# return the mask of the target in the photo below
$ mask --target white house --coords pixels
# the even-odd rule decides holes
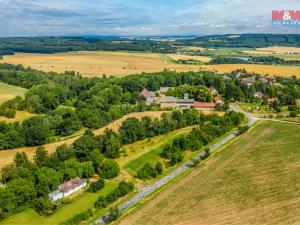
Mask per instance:
[[[54,202],[58,200],[63,198],[63,193],[58,190],[55,190],[48,195],[48,196],[50,200]]]
[[[48,196],[51,201],[56,201],[63,198],[68,196],[86,187],[86,181],[85,179],[81,179],[78,177],[77,177],[73,179],[65,182],[59,186],[59,189],[52,192]]]

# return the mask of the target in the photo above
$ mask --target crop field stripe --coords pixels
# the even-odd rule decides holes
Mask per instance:
[[[265,220],[269,224],[293,224],[300,220],[298,212],[300,205],[300,196],[296,174],[300,172],[299,161],[300,153],[296,150],[299,145],[299,126],[267,121],[260,121],[256,129],[251,129],[214,157],[207,161],[201,166],[194,170],[187,176],[154,198],[123,220],[121,224],[201,224],[262,224]],[[184,196],[179,204],[175,202],[180,196]],[[267,215],[263,214],[264,210],[269,213]],[[205,180],[205,175],[211,179]],[[222,166],[225,170],[219,170]]]
[[[199,188],[199,186],[211,178],[235,159],[242,153],[246,150],[247,150],[250,145],[254,142],[256,142],[259,138],[259,136],[257,136],[257,138],[252,140],[248,143],[242,148],[237,152],[229,159],[225,162],[224,162],[217,168],[207,177],[201,180],[195,184],[194,188],[190,189],[192,190],[187,190],[186,194],[184,194],[175,199],[172,205],[159,213],[159,214],[153,217],[153,220],[155,220],[155,222],[160,222],[160,219],[171,209],[169,208],[174,208],[177,204],[188,196],[192,194],[193,194],[193,192]],[[151,220],[145,225],[148,225],[153,224]]]

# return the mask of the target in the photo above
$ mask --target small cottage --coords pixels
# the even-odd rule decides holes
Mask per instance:
[[[86,187],[86,181],[85,179],[81,179],[78,177],[74,178],[74,179],[67,181],[60,185],[58,189],[52,192],[48,195],[49,199],[53,202],[66,197]]]
[[[155,100],[155,92],[152,92],[145,88],[146,89],[143,89],[140,93],[140,97],[148,104],[150,104],[154,102]]]

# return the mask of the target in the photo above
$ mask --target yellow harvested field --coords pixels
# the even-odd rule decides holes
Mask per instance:
[[[188,55],[176,54],[167,54],[167,56],[174,60],[194,60],[204,62],[210,62],[212,59],[213,58],[201,56],[192,56]]]
[[[221,64],[219,65],[208,65],[202,66],[203,69],[212,70],[210,71],[226,72],[230,72],[238,69],[242,69],[244,68],[248,71],[253,71],[260,74],[271,74],[273,75],[287,77],[295,75],[295,76],[300,77],[300,67],[294,66],[285,66],[265,65],[244,64]]]
[[[61,73],[67,71],[74,71],[78,72],[84,76],[89,77],[101,76],[105,74],[109,76],[124,76],[132,74],[139,74],[143,72],[158,72],[164,70],[164,69],[175,70],[179,72],[194,70],[195,71],[199,70],[199,66],[192,65],[172,64],[163,59],[163,55],[152,53],[141,53],[119,52],[107,52],[103,51],[91,52],[85,51],[87,52],[71,52],[56,54],[42,54],[20,53],[10,56],[4,56],[4,59],[0,61],[12,64],[21,64],[27,67],[29,66],[35,69],[45,71],[52,71]]]
[[[16,116],[13,118],[8,118],[1,116],[0,117],[0,121],[4,121],[9,123],[18,121],[22,121],[35,115],[37,114],[33,114],[25,111],[16,111]]]
[[[203,51],[206,49],[202,47],[190,46],[178,46],[178,48],[184,50],[199,51]]]
[[[14,99],[16,96],[17,95],[12,94],[8,94],[0,93],[0,104],[6,101]]]
[[[37,147],[25,147],[23,148],[14,149],[10,150],[6,150],[0,151],[0,169],[5,166],[13,162],[15,154],[18,152],[26,152],[29,158],[33,160],[33,155],[35,154],[36,148]],[[113,129],[111,130],[117,131],[122,122],[128,118],[131,117],[141,118],[145,116],[155,117],[159,117],[165,112],[161,111],[157,111],[153,112],[138,112],[129,114],[115,121],[103,128],[94,131],[95,134],[98,135],[102,134],[106,128]],[[53,143],[47,144],[44,146],[49,153],[51,153],[55,152],[57,147],[63,144],[72,144],[78,137],[82,135],[83,131],[82,133],[78,135],[74,137],[74,136],[68,137],[70,138],[65,138],[64,140]]]
[[[248,52],[259,54],[300,54],[300,49],[299,47],[295,47],[279,46],[271,46],[273,47],[259,48],[258,48],[254,51],[250,51]],[[245,52],[247,52],[246,50]]]

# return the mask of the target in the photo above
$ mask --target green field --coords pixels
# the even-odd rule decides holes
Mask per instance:
[[[60,208],[53,214],[51,216],[45,217],[38,215],[33,209],[29,209],[17,214],[10,217],[1,222],[0,223],[2,225],[42,225],[40,224],[47,225],[57,225],[79,213],[86,211],[86,210],[94,208],[94,203],[99,196],[104,196],[118,185],[115,183],[107,183],[104,188],[100,191],[96,193],[83,193],[79,196],[72,199],[70,203]],[[97,213],[101,213],[99,210]]]
[[[27,90],[27,89],[11,85],[5,84],[7,83],[0,82],[0,104],[4,102],[5,101],[12,99],[17,96],[22,96],[22,98]]]
[[[166,144],[171,143],[174,138],[179,136],[182,135],[186,134],[192,130],[194,126],[193,126],[181,129],[169,133],[165,135],[161,135],[153,138],[151,139],[141,141],[124,147],[125,151],[132,155],[128,161],[122,167],[128,171],[131,175],[134,175],[138,169],[140,169],[145,163],[146,162],[152,163],[153,164],[159,161],[162,161],[162,159],[159,155],[163,150],[163,148]]]
[[[118,224],[141,224],[145,225],[156,224],[244,224],[296,224],[300,219],[299,213],[300,203],[300,187],[299,183],[300,177],[300,126],[270,121],[262,121],[258,125],[216,154],[185,177],[167,188],[123,219]]]
[[[252,114],[257,117],[264,118],[269,118],[287,121],[296,122],[300,122],[300,118],[299,114],[298,116],[294,118],[289,116],[290,113],[289,112],[287,107],[283,107],[281,112],[277,113],[272,109],[264,105],[262,105],[259,103],[239,103],[239,107],[244,110],[251,113]]]

